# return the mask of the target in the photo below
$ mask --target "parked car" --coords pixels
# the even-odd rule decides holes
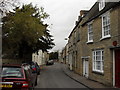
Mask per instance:
[[[0,78],[0,86],[2,89],[3,90],[11,90],[9,89],[14,90],[33,90],[35,85],[37,84],[37,73],[36,75],[33,71],[32,73],[32,69],[30,69],[30,66],[26,64],[25,66],[25,64],[21,65],[17,65],[7,64],[9,65],[4,65],[2,66],[2,70]]]
[[[38,76],[40,73],[40,67],[37,62],[34,62],[32,61],[27,63],[30,64],[32,69],[35,71],[33,72],[36,72]]]
[[[54,60],[48,60],[46,63],[46,65],[53,65],[54,64]]]

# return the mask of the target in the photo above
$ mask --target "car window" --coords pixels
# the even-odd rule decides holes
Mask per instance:
[[[17,67],[4,67],[2,68],[1,77],[5,77],[10,78],[12,77],[15,78],[13,77],[18,78],[23,78],[23,73],[21,68]]]

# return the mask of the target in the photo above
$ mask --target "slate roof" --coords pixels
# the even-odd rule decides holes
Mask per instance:
[[[103,8],[100,12],[99,9],[99,2],[96,2],[87,14],[86,17],[89,18],[85,21],[84,22],[82,25],[83,26],[87,23],[98,17],[107,11],[115,7],[120,6],[120,1],[118,2],[106,2],[105,5],[104,10]]]

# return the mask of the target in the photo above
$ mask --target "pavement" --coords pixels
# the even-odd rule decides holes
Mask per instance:
[[[73,71],[69,70],[68,66],[66,64],[62,64],[62,69],[65,74],[74,80],[83,85],[92,90],[99,89],[99,88],[103,89],[104,88],[106,90],[106,89],[113,90],[115,89],[120,90],[120,89],[106,86],[100,83],[89,79],[82,76],[81,76]]]

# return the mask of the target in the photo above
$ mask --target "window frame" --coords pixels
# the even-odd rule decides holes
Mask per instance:
[[[86,43],[93,42],[93,24],[91,21],[89,24],[88,22],[88,28],[87,26],[88,30],[88,42]],[[90,38],[92,36],[92,37],[91,41]],[[92,32],[92,34],[91,36],[91,34]],[[90,28],[90,26],[91,26],[91,27]],[[90,32],[90,31],[91,31],[91,32]]]
[[[92,55],[93,67],[92,65],[93,69],[92,67],[93,71],[101,73],[104,73],[104,50],[103,49],[99,49],[97,50],[93,50]],[[100,68],[99,70],[97,65],[98,63],[96,62],[100,62],[100,66],[99,64]],[[100,55],[95,54],[98,52],[100,52]],[[100,57],[100,59],[98,61],[97,58]]]
[[[111,37],[110,32],[110,13],[108,12],[102,15],[102,38],[106,38]],[[109,29],[105,30],[106,26],[108,28]],[[104,20],[105,17],[106,20]],[[105,24],[104,25],[104,23],[105,23]],[[106,34],[107,33],[109,34]]]

